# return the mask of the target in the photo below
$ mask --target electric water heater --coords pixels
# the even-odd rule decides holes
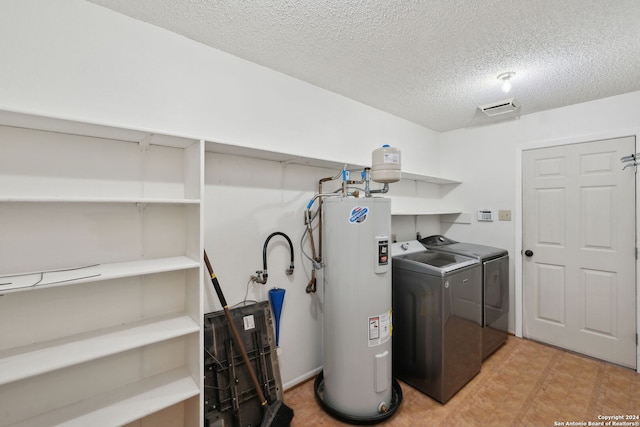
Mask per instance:
[[[390,199],[379,197],[358,198],[350,197],[328,197],[323,200],[323,301],[323,403],[333,414],[350,421],[371,421],[384,417],[397,399],[394,394],[392,381],[392,303],[390,241],[391,226]]]

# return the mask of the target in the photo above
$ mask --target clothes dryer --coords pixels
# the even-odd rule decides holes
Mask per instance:
[[[458,254],[478,259],[482,266],[482,354],[484,360],[506,342],[508,331],[509,293],[509,259],[508,252],[504,249],[471,243],[464,243],[455,241],[440,235],[433,235],[419,240],[428,249],[447,253]]]

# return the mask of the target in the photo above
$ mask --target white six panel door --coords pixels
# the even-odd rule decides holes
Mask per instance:
[[[526,337],[632,368],[636,367],[635,286],[635,176],[633,168],[622,169],[620,157],[635,153],[635,137],[621,138],[523,151],[523,333]]]

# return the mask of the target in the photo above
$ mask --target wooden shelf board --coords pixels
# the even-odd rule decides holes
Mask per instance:
[[[450,211],[446,210],[442,211],[429,211],[417,210],[413,211],[404,210],[400,211],[392,211],[392,216],[413,215],[439,215],[458,214],[463,213],[460,211]]]
[[[46,425],[55,425],[61,427],[110,427],[129,423],[158,411],[196,396],[200,393],[199,386],[190,375],[186,368],[181,368],[138,381],[121,388],[63,407],[11,425],[10,427],[36,427]]]
[[[7,384],[55,370],[75,365],[98,358],[103,357],[200,331],[199,326],[191,317],[184,315],[146,319],[135,323],[65,338],[51,342],[38,344],[25,347],[12,349],[0,355],[0,385]]]
[[[402,171],[402,179],[405,179],[417,181],[422,181],[434,184],[442,185],[451,184],[460,184],[463,182],[456,180],[452,179],[426,175],[421,174]]]
[[[283,163],[302,165],[336,170],[337,171],[342,170],[345,165],[350,170],[357,170],[369,166],[326,159],[315,158],[287,153],[240,146],[229,144],[206,141],[205,150],[208,152],[275,161]],[[402,179],[415,180],[428,182],[436,184],[459,184],[460,181],[444,178],[409,172],[402,171]]]
[[[185,148],[200,140],[194,137],[173,135],[150,129],[129,129],[110,124],[88,123],[62,117],[45,116],[23,112],[0,109],[0,125],[70,134],[140,143],[145,141],[153,145],[157,145],[181,148]]]
[[[82,267],[70,270],[47,272],[31,272],[9,276],[0,276],[0,295],[16,292],[59,286],[73,285],[136,276],[195,268],[199,268],[200,263],[186,256],[149,259],[97,265]]]
[[[108,198],[86,197],[32,197],[10,196],[0,196],[0,202],[29,203],[122,203],[138,203],[161,204],[200,204],[200,199],[178,199],[148,198],[141,197],[139,198]]]

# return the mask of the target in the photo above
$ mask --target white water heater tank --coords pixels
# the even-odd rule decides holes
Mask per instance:
[[[373,419],[392,405],[392,361],[391,348],[392,314],[391,261],[389,252],[391,227],[390,199],[374,197],[368,198],[336,198],[323,199],[323,229],[325,244],[323,251],[324,262],[323,347],[324,403],[334,411],[351,420]]]
[[[401,154],[400,149],[385,144],[384,146],[373,151],[372,156],[371,179],[376,182],[381,183],[391,183],[399,181],[401,178]]]

